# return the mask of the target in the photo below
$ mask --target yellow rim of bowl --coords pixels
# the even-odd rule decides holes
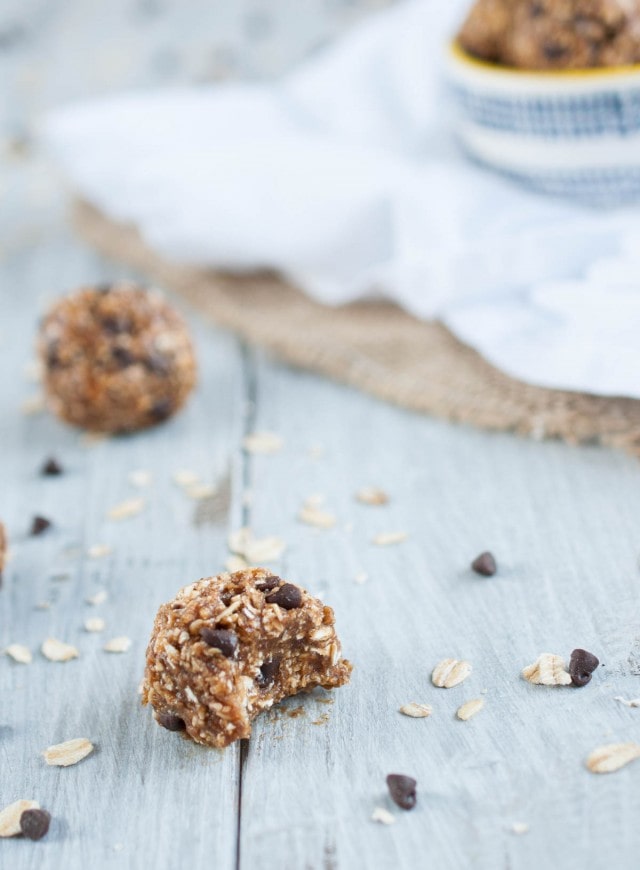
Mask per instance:
[[[582,69],[554,70],[529,70],[501,65],[497,63],[476,58],[464,50],[456,38],[450,44],[450,52],[454,58],[473,68],[505,76],[514,76],[545,79],[557,78],[562,80],[571,79],[583,79],[608,78],[633,74],[640,74],[640,64],[632,64],[624,66],[610,67],[597,67]]]

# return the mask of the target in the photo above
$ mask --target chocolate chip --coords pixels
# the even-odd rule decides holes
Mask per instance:
[[[33,519],[30,534],[33,536],[38,536],[44,532],[52,525],[51,521],[41,516],[35,516]]]
[[[168,399],[163,399],[154,403],[151,407],[149,412],[152,418],[157,421],[160,422],[171,416],[173,409],[172,402]]]
[[[125,368],[131,365],[135,362],[135,358],[128,349],[120,346],[115,346],[112,350],[112,356],[117,363],[123,368]]]
[[[599,665],[599,661],[597,657],[591,653],[583,649],[578,648],[572,651],[570,659],[569,670],[574,686],[582,687],[590,682],[592,674]]]
[[[156,714],[156,720],[158,724],[170,731],[177,732],[185,730],[185,721],[176,715],[169,712],[160,712]]]
[[[63,469],[56,459],[50,456],[43,465],[41,469],[41,474],[44,476],[58,476],[63,474]]]
[[[22,812],[20,819],[20,828],[23,835],[32,840],[39,840],[47,834],[52,816],[45,810],[41,809],[29,809]]]
[[[201,629],[200,634],[204,642],[210,646],[219,650],[227,658],[231,658],[235,656],[238,648],[238,638],[235,632],[231,630],[221,629],[213,629],[205,627]]]
[[[101,319],[101,324],[104,331],[110,334],[114,334],[127,333],[131,332],[133,324],[129,318],[121,315],[119,316],[107,315]]]
[[[270,575],[256,583],[256,588],[260,591],[267,592],[272,590],[279,586],[283,582],[281,578],[275,575]]]
[[[59,356],[59,342],[57,339],[48,343],[46,354],[46,359],[47,367],[53,369],[59,367],[61,362]]]
[[[300,607],[302,603],[302,593],[298,586],[286,582],[284,585],[266,597],[266,602],[276,604],[286,610],[294,609]]]
[[[414,808],[417,802],[416,787],[416,780],[409,776],[397,774],[389,774],[386,779],[390,795],[394,802],[403,809],[410,810]]]
[[[260,671],[256,679],[256,681],[260,687],[265,687],[273,682],[278,672],[280,663],[280,659],[273,659],[273,660],[266,662],[261,666]]]
[[[170,371],[170,364],[164,357],[157,353],[153,353],[144,359],[144,365],[152,373],[163,376],[167,376]]]
[[[497,566],[496,561],[492,553],[487,551],[482,553],[471,563],[471,567],[474,572],[480,575],[488,577],[495,575],[497,571]]]
[[[96,285],[94,288],[95,292],[101,295],[105,295],[111,292],[112,288],[113,288],[113,284],[103,283],[105,284]]]
[[[561,45],[557,43],[550,42],[543,45],[543,53],[546,59],[551,61],[558,60],[564,56],[565,56],[568,50],[566,46]]]

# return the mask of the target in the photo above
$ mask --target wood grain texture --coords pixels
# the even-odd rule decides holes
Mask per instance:
[[[399,411],[349,390],[275,364],[194,321],[202,372],[199,393],[182,416],[153,432],[85,448],[76,433],[46,416],[24,417],[18,407],[36,388],[23,376],[42,304],[79,283],[121,276],[122,270],[95,257],[72,239],[62,217],[63,190],[35,152],[22,153],[19,137],[41,107],[126,85],[198,78],[211,46],[231,43],[246,75],[280,68],[370,3],[312,3],[313,14],[302,16],[283,0],[271,4],[264,39],[246,38],[244,4],[131,2],[44,5],[5,0],[0,18],[0,80],[8,98],[0,103],[3,144],[0,172],[0,516],[7,524],[14,552],[0,594],[0,645],[27,643],[35,662],[23,667],[0,655],[0,804],[33,797],[54,814],[51,832],[41,843],[0,840],[0,867],[15,870],[147,869],[306,870],[433,867],[442,870],[636,869],[640,847],[640,763],[608,776],[590,775],[583,763],[589,751],[604,743],[640,739],[640,713],[613,700],[640,696],[639,536],[640,472],[637,463],[619,454],[484,434]],[[200,748],[155,727],[136,694],[154,610],[183,584],[218,570],[226,557],[226,534],[248,521],[257,534],[280,534],[289,546],[276,569],[334,605],[345,652],[355,663],[352,684],[327,697],[323,692],[291,700],[257,722],[252,741],[221,753]],[[578,644],[594,651],[604,664],[584,690],[533,687],[519,673],[543,650],[567,655]],[[50,744],[84,735],[96,743],[96,753],[71,769],[48,769],[38,754]],[[106,510],[135,493],[126,476],[137,468],[154,474],[144,513],[118,524],[105,519]],[[169,476],[182,466],[219,485],[219,495],[200,509],[173,485]],[[390,771],[417,777],[420,803],[410,814],[390,805],[383,780]],[[433,688],[428,675],[438,660],[449,656],[471,660],[475,672],[451,691]],[[315,530],[295,520],[303,499],[320,492],[339,521],[333,530]],[[270,457],[245,456],[241,436],[252,429],[274,430],[284,437],[284,450]],[[36,650],[49,634],[78,645],[81,657],[64,665],[47,662]],[[501,569],[494,579],[479,579],[467,569],[472,558],[487,547],[495,552]],[[354,501],[357,488],[379,485],[393,497],[388,507],[366,507]],[[433,705],[431,719],[403,718],[396,709],[411,700]],[[454,718],[461,702],[483,696],[486,707],[468,723]],[[67,469],[62,478],[40,479],[36,470],[50,453]],[[55,527],[39,539],[26,536],[34,512],[50,517]],[[108,656],[101,645],[120,633],[134,640],[128,653]],[[407,542],[385,549],[370,544],[374,534],[407,531]],[[391,810],[397,821],[387,828],[369,820],[376,805]],[[108,624],[102,636],[83,632],[83,620],[102,615]],[[98,20],[105,35],[95,65],[88,64]],[[110,544],[113,555],[93,561],[85,553],[92,544]],[[85,597],[105,588],[110,598],[98,608],[85,605]],[[528,823],[528,834],[513,834],[514,822]],[[362,570],[370,577],[362,586],[353,581]]]

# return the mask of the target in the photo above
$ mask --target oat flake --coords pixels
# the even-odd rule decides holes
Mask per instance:
[[[397,532],[381,533],[377,535],[372,539],[372,543],[378,546],[388,546],[398,544],[408,539],[408,533],[400,531]]]
[[[113,638],[106,643],[103,650],[112,653],[124,653],[128,651],[131,645],[131,639],[126,636],[119,636],[114,638]]]
[[[113,520],[122,520],[139,514],[144,509],[145,503],[143,498],[132,498],[124,501],[110,509],[107,514],[107,518]]]
[[[111,554],[112,550],[110,546],[101,544],[97,544],[92,546],[88,548],[87,553],[88,557],[92,559],[99,559],[107,556]]]
[[[586,761],[586,766],[591,772],[601,774],[614,772],[640,757],[640,745],[633,742],[610,744],[602,746],[593,751],[588,757]]]
[[[474,699],[465,703],[458,709],[456,715],[459,720],[466,721],[474,716],[481,711],[485,703],[483,699]]]
[[[4,808],[0,813],[0,837],[4,838],[9,837],[17,836],[21,834],[20,820],[23,813],[27,810],[40,808],[39,803],[35,801],[22,799],[15,802]]]
[[[84,622],[84,627],[87,632],[95,633],[103,631],[105,627],[105,620],[99,617],[95,617],[89,618]]]
[[[356,492],[356,498],[360,503],[372,506],[379,506],[387,504],[389,501],[389,497],[387,493],[381,489],[376,487],[365,487]]]
[[[376,807],[372,813],[371,820],[381,824],[388,825],[394,824],[396,820],[394,815],[384,808],[380,807]]]
[[[50,661],[59,662],[66,662],[79,656],[79,652],[75,646],[63,642],[54,638],[48,638],[43,643],[41,647],[42,654]]]
[[[279,435],[266,431],[261,432],[257,432],[247,435],[243,440],[243,448],[247,453],[268,455],[273,454],[281,450],[283,446],[283,440]]]
[[[86,602],[91,605],[96,606],[100,605],[106,602],[108,597],[107,591],[103,589],[98,591],[94,595],[90,596],[86,599]]]
[[[336,522],[336,517],[328,511],[324,511],[310,504],[305,504],[298,514],[298,518],[300,522],[316,527],[316,528],[329,529],[335,526]]]
[[[133,486],[141,489],[150,486],[153,480],[152,473],[146,470],[140,469],[132,471],[128,474],[128,481]]]
[[[533,684],[551,686],[562,685],[567,686],[572,684],[571,675],[567,672],[565,663],[562,657],[548,653],[542,653],[533,664],[523,669],[522,676],[528,681]]]
[[[22,664],[30,664],[32,661],[32,654],[30,650],[27,646],[19,644],[11,644],[6,648],[4,652],[15,661]]]
[[[67,767],[77,763],[86,757],[93,751],[94,747],[92,743],[86,738],[75,738],[53,746],[48,748],[42,753],[46,763],[51,766]]]
[[[411,702],[411,703],[404,705],[399,708],[399,712],[404,715],[413,718],[426,718],[432,715],[432,708],[430,705],[415,703],[417,702]]]
[[[434,669],[431,676],[433,684],[438,687],[445,688],[451,688],[460,684],[472,673],[472,667],[470,663],[464,660],[446,659],[440,662]]]

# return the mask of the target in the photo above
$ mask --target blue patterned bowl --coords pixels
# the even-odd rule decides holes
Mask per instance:
[[[516,70],[477,60],[453,43],[447,57],[448,85],[455,112],[456,132],[463,147],[471,158],[537,191],[569,198],[593,205],[616,206],[640,201],[640,66],[572,71],[532,72]]]

